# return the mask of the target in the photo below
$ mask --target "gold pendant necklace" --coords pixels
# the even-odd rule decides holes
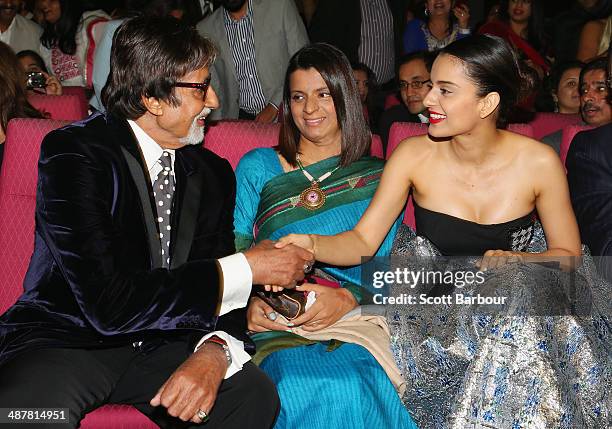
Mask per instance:
[[[299,153],[296,157],[296,161],[301,171],[307,179],[311,182],[310,186],[305,189],[300,193],[299,200],[299,204],[306,209],[313,211],[319,209],[325,204],[326,198],[324,191],[320,188],[319,183],[326,179],[338,169],[340,165],[336,166],[333,170],[327,172],[317,179],[316,179],[309,173],[305,170],[299,158]]]

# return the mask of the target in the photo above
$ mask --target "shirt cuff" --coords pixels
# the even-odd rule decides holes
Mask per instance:
[[[221,268],[223,280],[223,294],[219,314],[221,316],[237,308],[241,308],[246,306],[251,292],[252,284],[252,272],[249,264],[243,253],[237,253],[217,260]]]
[[[227,379],[242,369],[244,364],[250,360],[251,358],[249,354],[245,352],[243,342],[222,331],[215,331],[206,335],[199,341],[194,350],[194,352],[198,350],[201,345],[205,342],[205,340],[215,335],[222,339],[227,343],[232,362],[228,367],[225,374],[224,379]]]
[[[458,28],[458,33],[461,34],[466,35],[471,34],[471,29],[469,28]]]

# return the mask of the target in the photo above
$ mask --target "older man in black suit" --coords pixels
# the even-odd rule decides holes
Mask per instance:
[[[117,31],[112,49],[111,74],[102,96],[108,111],[51,133],[43,141],[40,158],[36,213],[35,247],[21,297],[0,319],[0,405],[11,408],[48,407],[69,409],[69,427],[76,427],[87,411],[106,403],[132,404],[164,428],[185,422],[196,424],[208,421],[207,427],[271,427],[278,408],[278,399],[271,381],[248,360],[254,345],[246,335],[245,306],[253,284],[294,284],[303,277],[303,271],[313,255],[295,247],[283,252],[268,241],[242,254],[234,254],[233,216],[236,180],[228,162],[202,148],[204,117],[219,104],[215,92],[210,86],[209,69],[215,55],[214,47],[194,30],[172,18],[139,18],[126,21]]]
[[[598,267],[603,275],[612,281],[612,263],[608,257],[612,255],[612,122],[589,131],[580,132],[574,137],[567,156],[566,163],[571,199],[579,226],[582,242],[586,244],[594,256],[602,256],[598,260]],[[608,68],[606,84],[610,87],[610,79],[612,67],[612,52],[608,58]]]

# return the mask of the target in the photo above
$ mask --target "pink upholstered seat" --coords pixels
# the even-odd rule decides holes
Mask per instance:
[[[278,142],[278,137],[280,129],[280,124],[263,124],[252,121],[229,120],[225,121],[220,121],[215,124],[209,126],[204,141],[204,147],[225,158],[229,161],[234,170],[242,156],[251,150],[257,148],[275,146]]]
[[[79,86],[64,86],[63,89],[63,95],[74,95],[78,97],[80,101],[82,108],[81,106],[83,112],[87,112],[89,104],[85,87]]]
[[[402,141],[408,138],[426,134],[428,129],[428,125],[420,123],[397,122],[392,125],[389,134],[389,138],[387,152],[387,159],[389,158],[393,151],[399,144]],[[407,203],[403,222],[410,227],[415,228],[414,208],[412,201],[412,197],[409,197]],[[508,130],[529,137],[533,137],[533,130],[530,124],[509,124]]]
[[[533,128],[533,137],[538,140],[554,132],[562,129],[568,125],[581,124],[581,118],[579,114],[565,114],[549,112],[540,112],[535,115],[535,119],[529,123]]]
[[[527,137],[534,138],[534,132],[533,128],[531,124],[516,123],[512,124],[509,124],[507,130]]]
[[[565,163],[570,146],[573,139],[578,132],[589,130],[595,127],[586,125],[585,125],[568,125],[563,128],[561,145],[560,146],[560,157],[563,164],[565,165]]]
[[[83,102],[80,96],[71,94],[58,96],[48,95],[34,94],[28,96],[28,101],[37,109],[49,115],[49,119],[72,121],[77,121],[86,118],[88,114],[86,106],[83,105]]]
[[[376,157],[383,159],[385,158],[384,155],[382,141],[380,136],[373,133],[372,137],[372,141],[370,149],[370,155]]]
[[[64,121],[33,119],[13,119],[8,123],[4,157],[0,177],[0,315],[22,294],[22,284],[30,259],[33,248],[34,216],[38,161],[41,141],[48,132],[68,123]],[[82,429],[149,429],[158,428],[150,420],[131,406],[111,405],[103,407],[88,414],[81,424]]]
[[[389,133],[387,152],[387,160],[400,142],[408,138],[421,135],[427,134],[428,126],[427,124],[420,123],[400,122],[392,123]]]
[[[252,121],[232,120],[223,120],[209,126],[206,133],[204,141],[204,147],[225,158],[229,161],[233,169],[235,169],[239,161],[246,153],[255,148],[270,147],[277,145],[280,128],[280,124],[263,124]],[[375,135],[372,138],[371,155],[383,158],[382,151],[382,142],[379,136]]]
[[[390,128],[387,152],[387,160],[391,154],[399,144],[402,141],[408,138],[421,135],[427,134],[428,126],[427,124],[419,123],[395,122]],[[416,228],[414,213],[414,208],[411,195],[409,196],[404,215],[403,223],[414,229]]]

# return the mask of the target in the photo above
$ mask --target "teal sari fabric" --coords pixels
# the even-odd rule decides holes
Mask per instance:
[[[300,170],[284,173],[275,150],[270,148],[254,149],[244,156],[236,169],[237,185],[236,207],[234,216],[235,234],[237,251],[249,248],[251,244],[266,239],[276,240],[290,233],[312,233],[324,235],[331,235],[352,229],[358,222],[371,200],[378,185],[384,164],[381,159],[369,157],[364,157],[347,167],[339,169],[321,183],[320,187],[326,194],[325,204],[314,212],[299,205],[299,194],[311,184]],[[347,282],[358,285],[362,283],[360,266],[344,267],[317,264],[316,266],[342,283]],[[333,157],[305,167],[315,179],[338,166],[339,157]],[[396,231],[402,219],[398,219],[381,245],[376,255],[380,256],[389,255]]]
[[[253,336],[259,351],[254,359],[276,384],[281,401],[281,409],[275,429],[324,427],[335,428],[405,428],[412,429],[416,427],[383,369],[369,352],[362,346],[344,343],[336,344],[314,342],[286,332],[264,332]],[[339,169],[319,185],[326,195],[325,205],[312,212],[299,204],[299,194],[311,184],[300,170],[284,173],[275,150],[266,148],[253,150],[244,156],[236,169],[237,189],[235,216],[236,249],[243,250],[264,239],[275,240],[289,233],[313,233],[329,235],[353,229],[371,201],[381,176],[384,161],[366,156],[347,167]],[[362,293],[354,289],[361,289],[361,267],[336,267],[317,263],[316,267],[331,275],[359,299]],[[339,158],[334,157],[306,167],[307,171],[316,179],[337,166]],[[377,255],[388,255],[399,223],[399,218],[378,251]]]

